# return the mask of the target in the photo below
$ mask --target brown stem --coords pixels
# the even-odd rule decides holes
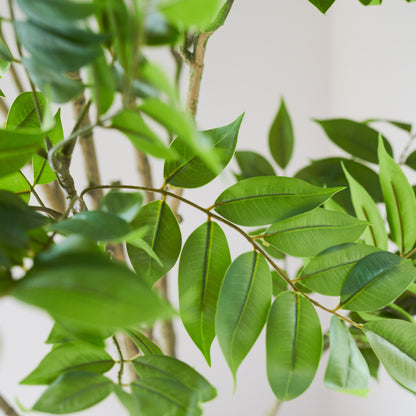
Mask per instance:
[[[4,99],[2,98],[0,98],[0,110],[6,120],[8,115],[9,109]]]
[[[142,152],[137,150],[136,153],[137,164],[138,170],[142,185],[148,187],[153,187],[152,173],[150,164],[147,155]],[[149,203],[154,201],[154,193],[146,190],[146,202]]]
[[[17,72],[15,67],[13,63],[10,67],[10,73],[11,75],[17,90],[19,94],[23,93],[25,89],[24,90],[23,84],[18,73]]]
[[[10,405],[0,394],[0,408],[6,416],[19,416],[19,415]]]
[[[89,130],[89,131],[79,136],[79,142],[81,146],[88,183],[92,186],[101,184],[101,182],[96,153],[93,136],[93,130]],[[80,128],[87,126],[91,124],[87,107],[84,115],[83,112],[86,107],[86,101],[84,93],[81,93],[73,102],[73,108],[76,120],[81,120],[79,127]],[[93,208],[96,209],[103,195],[102,189],[91,193]],[[81,80],[79,71],[72,74],[71,78],[75,80]]]
[[[65,196],[62,190],[59,185],[58,181],[56,180],[48,184],[41,185],[41,188],[45,196],[49,206],[53,209],[60,212],[64,212],[66,209],[66,203]]]

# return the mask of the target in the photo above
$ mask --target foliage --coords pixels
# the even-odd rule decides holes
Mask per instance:
[[[291,177],[277,176],[290,164],[296,138],[289,111],[283,99],[268,134],[269,159],[253,151],[235,150],[244,114],[226,125],[199,132],[194,121],[202,55],[209,36],[223,24],[234,1],[205,0],[125,1],[18,0],[9,2],[12,21],[18,46],[14,57],[3,37],[0,44],[0,70],[2,75],[15,65],[23,65],[34,87],[14,98],[0,136],[0,297],[9,296],[47,311],[55,323],[47,341],[53,348],[21,383],[47,386],[32,410],[57,414],[71,413],[90,407],[114,393],[132,416],[202,415],[201,404],[216,397],[216,389],[189,365],[163,353],[148,331],[157,320],[169,320],[176,313],[159,288],[173,266],[179,261],[179,314],[184,327],[210,366],[212,342],[216,336],[236,384],[238,368],[266,326],[267,376],[272,390],[280,401],[291,400],[304,393],[314,378],[323,351],[326,347],[316,307],[332,314],[329,336],[330,351],[324,382],[327,388],[361,396],[367,395],[370,376],[376,377],[379,361],[400,385],[416,394],[415,268],[412,260],[416,250],[416,196],[400,164],[415,168],[415,152],[402,155],[396,163],[390,143],[373,125],[380,120],[355,121],[346,119],[316,120],[330,140],[351,157],[316,160]],[[95,183],[77,195],[69,169],[76,140],[101,128],[110,129],[127,137],[146,163],[149,156],[164,160],[162,187]],[[194,90],[188,110],[183,110],[177,87],[159,66],[145,57],[147,47],[172,48],[179,73],[184,60],[190,64]],[[177,189],[203,187],[225,170],[233,157],[239,166],[235,183],[222,191],[208,209],[182,197]],[[194,230],[184,243],[177,209],[169,204],[168,198],[187,204],[206,215],[206,220]],[[92,98],[83,105],[70,135],[64,138],[59,105],[78,99],[88,89]],[[57,180],[68,200],[62,212],[44,203],[36,190]],[[253,249],[231,259],[226,230],[234,229]],[[303,265],[296,276],[289,276],[278,263],[289,256],[301,258]],[[125,336],[137,346],[137,356],[124,357],[117,342]],[[339,297],[339,306],[332,310],[315,300],[312,293]],[[105,196],[87,209],[85,195],[107,189]],[[336,0],[308,0],[324,14]],[[129,363],[138,377],[126,386],[122,374]],[[402,122],[386,121],[411,135],[412,126]],[[120,247],[125,247],[131,268],[119,260]],[[120,356],[113,358],[108,347],[113,338]],[[116,365],[119,380],[103,375]],[[92,123],[87,116],[92,105],[98,118]],[[22,20],[14,19],[14,6],[19,6]],[[82,82],[78,70],[86,69],[87,81]],[[360,1],[364,5],[381,4],[382,0]],[[388,215],[385,222],[379,205],[383,203]],[[36,199],[37,205],[29,205],[29,197]],[[168,140],[159,132],[168,131]]]

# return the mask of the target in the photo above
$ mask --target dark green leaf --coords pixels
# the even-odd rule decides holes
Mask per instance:
[[[156,281],[170,270],[174,265],[179,256],[181,248],[181,234],[177,219],[167,204],[162,201],[155,201],[142,207],[135,218],[132,222],[132,228],[145,228],[145,234],[143,239],[154,252],[158,258],[159,262],[146,251],[128,244],[127,247],[129,258],[135,271],[143,278],[153,285]]]
[[[138,357],[131,362],[133,366],[141,378],[145,380],[152,377],[172,379],[182,384],[191,390],[195,391],[198,396],[198,399],[204,402],[212,400],[216,397],[217,393],[215,389],[208,382],[208,381],[192,368],[183,362],[172,357],[160,355],[146,355],[148,356]]]
[[[71,372],[60,376],[42,395],[32,408],[36,411],[57,414],[73,413],[90,407],[105,399],[112,391],[113,387],[112,381],[101,375],[88,372]]]
[[[340,158],[329,158],[314,161],[309,165],[297,172],[294,176],[313,184],[319,186],[335,187],[340,186],[348,186],[348,182],[342,168],[342,163],[354,178],[362,184],[376,202],[383,202],[383,197],[378,176],[373,170],[364,165],[352,160]],[[351,214],[355,214],[352,204],[349,192],[340,192],[334,196],[334,200]]]
[[[323,339],[319,318],[312,304],[300,295],[292,292],[284,292],[279,295],[274,302],[269,315],[266,333],[266,348],[267,374],[270,385],[277,398],[281,401],[292,400],[304,392],[312,382],[318,367],[322,351]]]
[[[216,211],[227,219],[241,225],[258,226],[270,224],[299,214],[313,209],[320,205],[333,195],[341,190],[341,188],[334,188],[324,189],[316,187],[296,178],[278,177],[256,177],[243,180],[226,189],[217,199],[214,207]]]
[[[139,349],[143,355],[163,355],[163,354],[159,347],[146,337],[140,332],[136,330],[129,329],[124,331],[127,335]]]
[[[188,188],[194,188],[202,186],[213,180],[226,166],[230,161],[236,148],[239,129],[244,115],[242,115],[232,123],[226,126],[210,130],[205,131],[201,133],[209,146],[209,151],[215,153],[218,165],[218,170],[212,171],[211,167],[206,164],[200,153],[196,153],[188,144],[185,140],[179,137],[173,141],[171,148],[180,158],[179,160],[169,161],[165,162],[164,171],[164,175],[166,182],[177,187]]]
[[[142,193],[138,192],[120,192],[119,190],[113,189],[102,198],[97,209],[110,214],[116,215],[122,219],[127,222],[131,222],[137,214],[143,201],[143,197]]]
[[[387,250],[388,246],[388,238],[383,219],[374,201],[365,189],[361,185],[361,184],[352,177],[344,167],[344,172],[349,183],[351,197],[357,218],[369,222],[369,227],[364,232],[364,240],[366,244],[377,246],[383,250]]]
[[[363,397],[366,397],[369,391],[368,387],[370,376],[369,370],[366,362],[356,344],[345,323],[335,316],[332,316],[330,330],[330,352],[328,364],[326,370],[324,381],[325,386],[330,389]]]
[[[391,238],[397,245],[401,253],[406,253],[412,249],[416,240],[416,217],[414,214],[416,211],[416,197],[405,175],[398,164],[388,155],[381,140],[380,141],[378,152],[380,169],[380,179],[387,212],[387,220],[390,226]]]
[[[215,335],[215,317],[220,289],[225,273],[231,261],[228,245],[224,232],[216,223],[210,221],[198,227],[190,236],[183,247],[179,265],[178,279],[180,312],[182,321],[189,335],[204,355],[210,365],[210,348]]]
[[[270,271],[265,259],[258,252],[249,252],[241,255],[235,260],[228,269],[222,285],[218,301],[216,320],[216,328],[218,340],[223,353],[233,375],[235,383],[237,369],[252,347],[259,335],[265,323],[270,305],[272,290]]]
[[[370,375],[372,377],[376,380],[378,380],[378,373],[380,362],[378,358],[374,352],[370,347],[362,347],[361,346],[360,351],[366,361],[367,365],[369,369]]]
[[[343,285],[349,273],[358,260],[372,253],[379,251],[378,248],[359,243],[350,243],[331,247],[309,261],[302,270],[300,280],[304,286],[316,292],[329,296],[339,296]]]
[[[382,251],[374,253],[368,255],[357,262],[349,274],[342,288],[341,295],[340,306],[345,309],[360,311],[373,311],[382,308],[390,303],[403,293],[416,277],[416,271],[410,259],[403,259],[392,253]]]
[[[370,344],[381,362],[393,378],[406,388],[415,393],[416,393],[416,325],[405,321],[393,319],[383,319],[378,321],[369,322],[364,325],[364,330]]]
[[[272,155],[277,164],[283,169],[287,166],[292,156],[294,144],[294,137],[292,123],[284,101],[282,98],[279,110],[269,132],[269,148]]]
[[[344,150],[352,155],[373,163],[378,163],[377,154],[378,138],[380,133],[365,124],[346,119],[331,119],[329,120],[315,120],[324,130],[330,140]],[[387,139],[383,137],[383,140],[388,153],[392,155],[392,149]]]
[[[362,234],[368,224],[353,217],[339,212],[317,208],[313,210],[273,224],[265,231],[264,240],[280,250],[290,255],[300,257],[311,257],[316,255],[332,246],[350,242],[355,242]]]
[[[336,0],[309,0],[309,2],[313,4],[316,7],[323,13],[325,14],[326,12],[332,5],[335,1]]]
[[[383,122],[388,123],[396,127],[409,133],[411,133],[412,129],[412,125],[408,123],[400,121],[383,119],[369,119],[364,121],[364,123],[381,122]],[[381,0],[363,0],[369,2],[373,1],[375,5],[376,4],[381,4]]]
[[[104,373],[110,370],[114,364],[114,360],[102,349],[86,343],[78,342],[67,343],[56,346],[41,362],[36,369],[29,374],[25,379],[21,381],[21,384],[31,384],[35,385],[42,384],[50,384],[62,374],[74,371],[84,371],[96,373]]]
[[[240,173],[241,179],[246,179],[251,177],[260,176],[277,176],[273,168],[269,162],[261,155],[255,152],[249,151],[235,151],[235,157],[237,162],[240,169]]]
[[[32,305],[40,307],[57,317],[82,325],[91,325],[106,328],[127,328],[154,321],[171,315],[171,309],[148,286],[144,281],[122,265],[112,262],[106,258],[96,249],[78,239],[72,239],[73,246],[65,242],[58,245],[40,257],[24,279],[21,279],[13,294],[18,299]]]
[[[366,6],[371,5],[378,5],[382,4],[382,0],[359,0],[362,4]],[[410,0],[406,0],[408,1]]]
[[[416,151],[414,151],[408,156],[405,162],[405,164],[414,170],[416,170]]]
[[[56,223],[51,226],[51,229],[65,235],[72,234],[78,234],[95,241],[109,241],[116,240],[127,234],[131,231],[130,227],[127,222],[117,216],[101,211],[85,211],[75,215],[69,219]]]
[[[146,44],[152,46],[158,46],[168,44],[174,44],[178,41],[179,37],[179,32],[174,26],[167,22],[163,15],[155,10],[150,10],[146,15],[145,22],[145,34]]]

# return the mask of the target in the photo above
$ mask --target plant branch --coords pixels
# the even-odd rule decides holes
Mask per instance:
[[[49,215],[55,219],[57,220],[61,219],[63,214],[62,213],[50,208],[42,206],[33,206],[29,205],[29,207],[30,207],[37,211],[43,212]]]
[[[6,120],[8,115],[9,109],[4,99],[0,97],[0,110],[3,115]]]
[[[116,347],[119,357],[120,364],[120,368],[118,374],[118,384],[121,385],[122,385],[122,381],[124,369],[124,365],[125,361],[122,353],[120,345],[115,335],[114,337],[113,335],[112,339]]]
[[[277,415],[281,407],[282,402],[276,399],[274,404],[273,405],[267,413],[266,416],[273,416]]]
[[[207,209],[181,196],[163,189],[151,188],[142,186],[126,185],[102,185],[98,187],[92,187],[86,188],[81,192],[80,197],[82,199],[84,195],[98,188],[105,189],[127,189],[149,191],[157,193],[174,198],[202,212],[211,218],[213,218],[235,230],[247,240],[253,247],[253,249],[260,253],[288,284],[294,292],[298,293],[304,297],[317,307],[337,316],[341,319],[358,328],[362,328],[362,325],[355,322],[333,310],[329,309],[298,289],[285,273],[267,253],[264,249],[257,244],[253,238],[242,229],[240,227]]]
[[[19,415],[1,395],[0,396],[0,408],[6,416],[19,416]]]

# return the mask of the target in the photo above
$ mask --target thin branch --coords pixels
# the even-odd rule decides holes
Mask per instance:
[[[276,399],[275,403],[273,405],[267,413],[266,416],[276,416],[281,408],[282,402]]]
[[[5,416],[19,416],[19,415],[4,398],[0,394],[0,410],[2,410]]]
[[[47,207],[37,206],[31,206],[30,204],[29,208],[30,207],[37,211],[43,212],[49,215],[55,219],[57,220],[61,219],[63,214],[62,213],[55,210]]]
[[[9,109],[4,99],[0,97],[0,110],[3,115],[6,120],[8,115]]]
[[[267,261],[273,269],[277,271],[282,278],[287,282],[294,292],[298,293],[307,299],[316,306],[330,313],[335,315],[341,319],[358,328],[362,328],[362,325],[351,320],[336,312],[337,309],[331,310],[298,289],[285,273],[266,252],[262,247],[260,247],[252,237],[242,229],[233,223],[214,213],[210,210],[203,207],[181,196],[175,194],[164,189],[150,188],[141,186],[127,185],[103,185],[98,187],[90,187],[85,189],[81,192],[80,197],[82,199],[84,195],[98,188],[105,189],[127,189],[149,191],[157,193],[177,199],[207,215],[208,217],[213,218],[238,232],[241,235],[253,246],[253,249],[260,253]]]
[[[118,384],[121,385],[122,385],[122,381],[124,369],[124,365],[125,361],[122,353],[120,345],[115,335],[114,337],[113,335],[112,339],[115,345],[119,356],[120,366],[118,374]]]

